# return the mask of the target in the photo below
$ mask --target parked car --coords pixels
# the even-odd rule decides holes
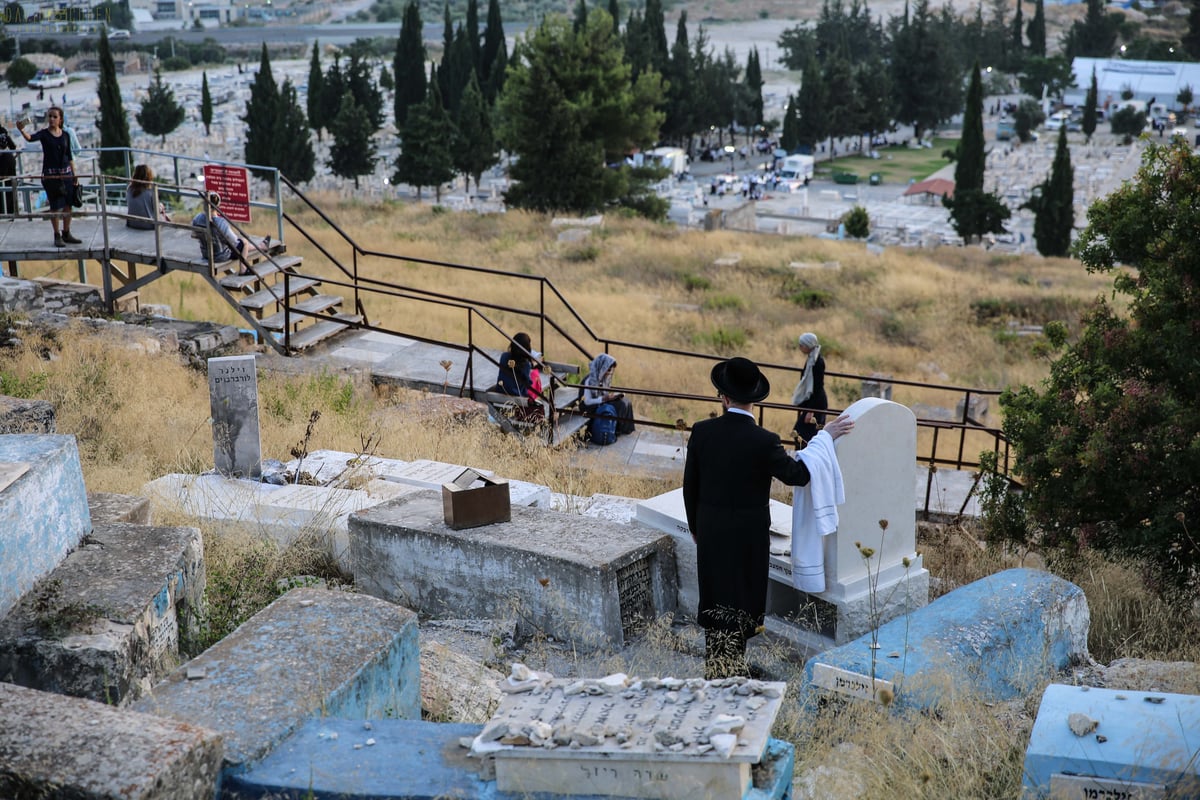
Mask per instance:
[[[131,34],[129,30],[123,29],[114,29],[109,32],[108,37],[110,40],[127,39],[131,39]]]
[[[29,82],[27,87],[35,89],[46,89],[66,86],[68,81],[68,75],[65,68],[57,67],[39,70]]]
[[[1059,111],[1049,116],[1044,123],[1044,128],[1048,131],[1057,131],[1065,125],[1068,125],[1070,121],[1070,112],[1066,111]]]

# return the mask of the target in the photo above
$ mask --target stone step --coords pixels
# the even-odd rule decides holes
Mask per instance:
[[[340,296],[319,294],[300,302],[292,304],[292,308],[296,310],[318,313],[340,305],[345,300]],[[260,325],[267,330],[283,331],[285,322],[285,313],[281,311],[260,321]],[[298,314],[291,317],[291,323],[294,327],[309,321],[310,318]]]
[[[556,417],[556,425],[553,440],[550,442],[551,446],[558,446],[581,434],[589,422],[588,418],[575,412],[568,411],[559,413]]]
[[[195,627],[206,583],[200,530],[190,527],[162,527],[117,523],[100,525],[44,579],[0,622],[0,677],[30,688],[81,697],[114,705],[125,705],[178,663],[180,635]]]
[[[282,281],[276,285],[262,290],[239,300],[239,305],[247,309],[260,312],[268,306],[277,304],[284,297],[284,285]],[[320,286],[320,280],[304,277],[295,277],[290,280],[288,286],[289,295],[294,297],[307,291],[315,291],[315,287]]]

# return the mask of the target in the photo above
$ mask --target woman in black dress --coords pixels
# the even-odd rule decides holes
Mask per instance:
[[[57,106],[51,106],[47,113],[47,127],[31,135],[25,131],[23,121],[18,121],[17,127],[26,141],[39,141],[43,149],[42,185],[46,193],[54,235],[54,246],[63,247],[67,244],[80,244],[81,240],[71,235],[71,203],[75,190],[75,173],[70,138],[63,128],[64,118],[63,110]]]

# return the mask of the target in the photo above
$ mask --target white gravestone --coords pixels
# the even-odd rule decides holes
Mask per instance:
[[[714,681],[670,678],[634,679],[620,673],[599,679],[563,680],[532,672],[527,680],[502,680],[503,698],[496,712],[472,745],[474,754],[495,756],[497,788],[508,793],[543,792],[555,795],[600,795],[667,800],[743,797],[751,784],[751,764],[760,763],[787,685],[735,678]]]
[[[682,492],[680,488],[637,503],[635,518],[638,522],[671,535],[675,543],[678,589],[677,612],[680,617],[694,620],[698,612],[698,579],[696,561],[696,550],[687,521]],[[790,550],[792,507],[771,499],[770,503],[771,523],[771,553],[783,555],[785,563]]]
[[[214,465],[218,473],[232,477],[246,477],[257,479],[261,477],[261,449],[255,356],[250,355],[211,358],[207,360],[214,449]]]
[[[770,566],[773,580],[768,599],[768,629],[820,649],[847,642],[902,613],[928,604],[928,574],[916,552],[916,518],[912,495],[916,466],[916,422],[913,413],[905,406],[879,398],[863,398],[845,410],[855,422],[855,430],[835,443],[847,503],[838,507],[839,523],[837,531],[823,538],[826,591],[806,595],[792,588],[790,559],[772,554]],[[858,545],[874,551],[867,560]],[[779,622],[785,619],[792,624],[780,627]]]

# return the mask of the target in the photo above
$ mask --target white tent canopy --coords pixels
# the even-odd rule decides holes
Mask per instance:
[[[1063,100],[1067,105],[1081,106],[1085,103],[1093,69],[1096,75],[1098,91],[1097,104],[1102,109],[1108,104],[1121,102],[1123,91],[1128,88],[1134,93],[1132,99],[1148,103],[1154,101],[1164,104],[1174,112],[1182,109],[1175,99],[1183,87],[1190,86],[1200,99],[1200,64],[1187,62],[1145,61],[1117,59],[1076,58],[1072,61],[1075,84],[1064,92]]]

